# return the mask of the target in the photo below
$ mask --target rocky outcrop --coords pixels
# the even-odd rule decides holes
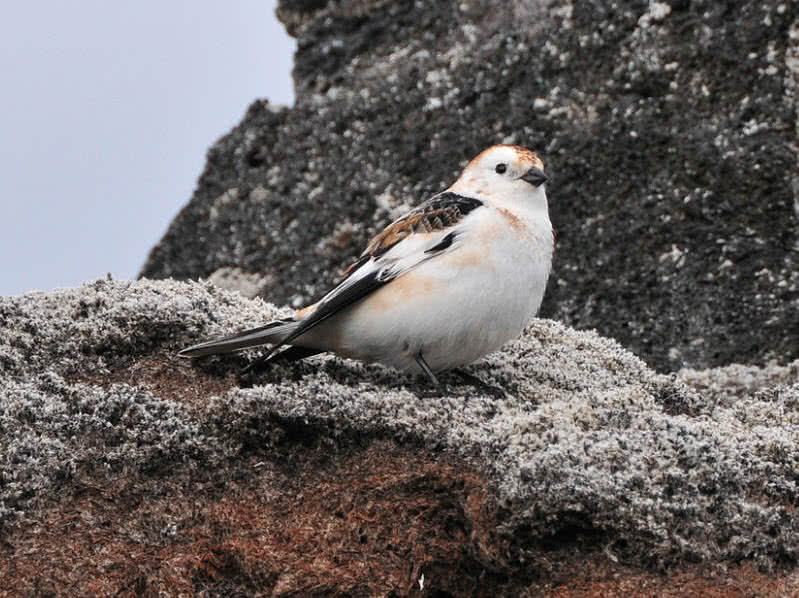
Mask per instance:
[[[289,109],[257,100],[234,130],[212,147],[195,194],[146,261],[144,277],[208,278],[210,282],[98,280],[77,288],[0,300],[0,595],[545,596],[799,595],[797,493],[799,429],[799,175],[796,156],[799,37],[797,2],[718,2],[707,0],[620,3],[556,0],[464,1],[306,0],[280,3],[278,14],[298,43],[294,74],[298,103]],[[518,340],[467,368],[479,383],[454,373],[443,375],[441,387],[382,368],[327,356],[275,367],[247,379],[237,374],[255,351],[186,363],[174,353],[193,342],[265,322],[321,295],[384,223],[451,181],[468,158],[498,141],[532,146],[546,158],[552,218],[558,231],[556,260],[542,314]]]
[[[204,284],[171,282],[117,282],[101,280],[76,289],[0,299],[0,576],[11,595],[46,593],[67,595],[184,593],[298,595],[406,596],[567,595],[581,587],[603,594],[636,588],[662,595],[699,595],[709,587],[789,589],[799,582],[789,571],[799,556],[796,483],[799,404],[799,361],[781,369],[735,368],[680,377],[659,375],[614,341],[548,320],[535,320],[521,339],[469,368],[484,386],[447,374],[440,389],[380,367],[329,357],[273,368],[247,382],[235,376],[250,354],[216,357],[193,365],[173,357],[180,346],[280,314],[273,306]]]
[[[147,277],[235,279],[247,290],[280,304],[300,305],[320,296],[375,232],[396,214],[450,183],[465,161],[490,144],[507,141],[534,147],[544,155],[552,180],[548,190],[558,239],[554,269],[542,315],[614,338],[660,371],[776,360],[786,364],[799,356],[799,173],[796,154],[799,35],[796,1],[726,2],[707,0],[620,3],[543,0],[456,2],[363,0],[335,2],[281,2],[278,14],[298,41],[294,72],[297,102],[290,110],[255,101],[238,127],[212,147],[195,195],[152,252],[142,272]]]

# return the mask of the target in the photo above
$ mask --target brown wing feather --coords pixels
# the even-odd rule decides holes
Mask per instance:
[[[450,192],[444,192],[430,199],[391,224],[371,240],[362,256],[377,257],[385,253],[405,238],[415,233],[432,232],[439,231],[453,226],[471,211],[483,205],[481,201],[473,198],[466,197]]]

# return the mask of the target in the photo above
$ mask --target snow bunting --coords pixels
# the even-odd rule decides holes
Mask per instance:
[[[260,361],[294,360],[327,351],[346,357],[388,365],[399,370],[426,374],[436,384],[435,373],[468,364],[517,337],[540,307],[550,270],[554,244],[544,184],[547,180],[541,159],[532,151],[518,146],[496,145],[474,157],[453,185],[393,222],[373,238],[341,282],[316,303],[297,312],[294,317],[183,349],[179,356],[196,357],[267,344],[272,346]]]

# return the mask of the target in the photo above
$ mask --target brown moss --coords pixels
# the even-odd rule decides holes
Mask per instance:
[[[222,466],[200,470],[188,463],[167,472],[112,477],[96,472],[64,481],[61,489],[4,530],[0,543],[0,597],[40,595],[71,596],[240,595],[307,596],[547,596],[567,598],[650,596],[689,596],[726,597],[799,595],[799,576],[795,571],[764,575],[749,564],[725,572],[706,566],[686,567],[663,574],[625,566],[603,551],[603,534],[583,531],[559,536],[533,550],[523,540],[510,547],[508,536],[496,533],[507,514],[495,503],[488,482],[465,462],[385,441],[350,441],[343,447],[313,436],[307,429],[266,450],[256,445]],[[144,385],[160,396],[201,408],[210,394],[221,394],[236,384],[234,377],[221,378],[209,369],[191,368],[165,360],[151,359],[84,381],[105,386],[116,383]],[[518,546],[529,548],[521,562]]]
[[[156,396],[169,400],[173,400],[189,406],[204,406],[210,396],[223,394],[239,384],[233,373],[222,376],[206,367],[195,367],[190,360],[175,358],[142,358],[105,374],[70,378],[70,382],[81,382],[106,388],[114,384],[126,384],[146,387]]]
[[[567,597],[612,596],[743,596],[790,595],[799,589],[797,578],[764,575],[747,566],[722,575],[695,568],[665,576],[634,570],[615,563],[600,551],[574,544],[543,551],[524,567],[507,562],[508,549],[494,532],[503,517],[479,474],[457,463],[403,449],[384,441],[349,449],[333,458],[319,447],[270,456],[252,455],[217,471],[176,471],[167,477],[75,480],[49,505],[15,525],[0,547],[0,596],[42,595],[100,595],[145,596],[185,594],[299,596],[465,596],[518,595]],[[418,584],[424,575],[424,591]]]
[[[325,455],[297,456],[274,465],[257,456],[238,463],[224,474],[182,471],[166,479],[75,481],[58,500],[27,520],[18,522],[1,551],[0,574],[10,595],[24,595],[44,590],[59,595],[142,595],[195,593],[201,590],[286,595],[367,595],[410,592],[423,573],[431,584],[455,595],[471,595],[477,590],[479,577],[494,579],[492,527],[496,510],[479,476],[442,461],[426,458],[379,443],[332,461]]]

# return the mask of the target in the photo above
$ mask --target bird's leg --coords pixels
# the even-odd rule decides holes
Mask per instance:
[[[416,362],[423,371],[430,379],[434,385],[439,386],[439,382],[437,378],[429,366],[426,362],[420,349],[415,358]]]

